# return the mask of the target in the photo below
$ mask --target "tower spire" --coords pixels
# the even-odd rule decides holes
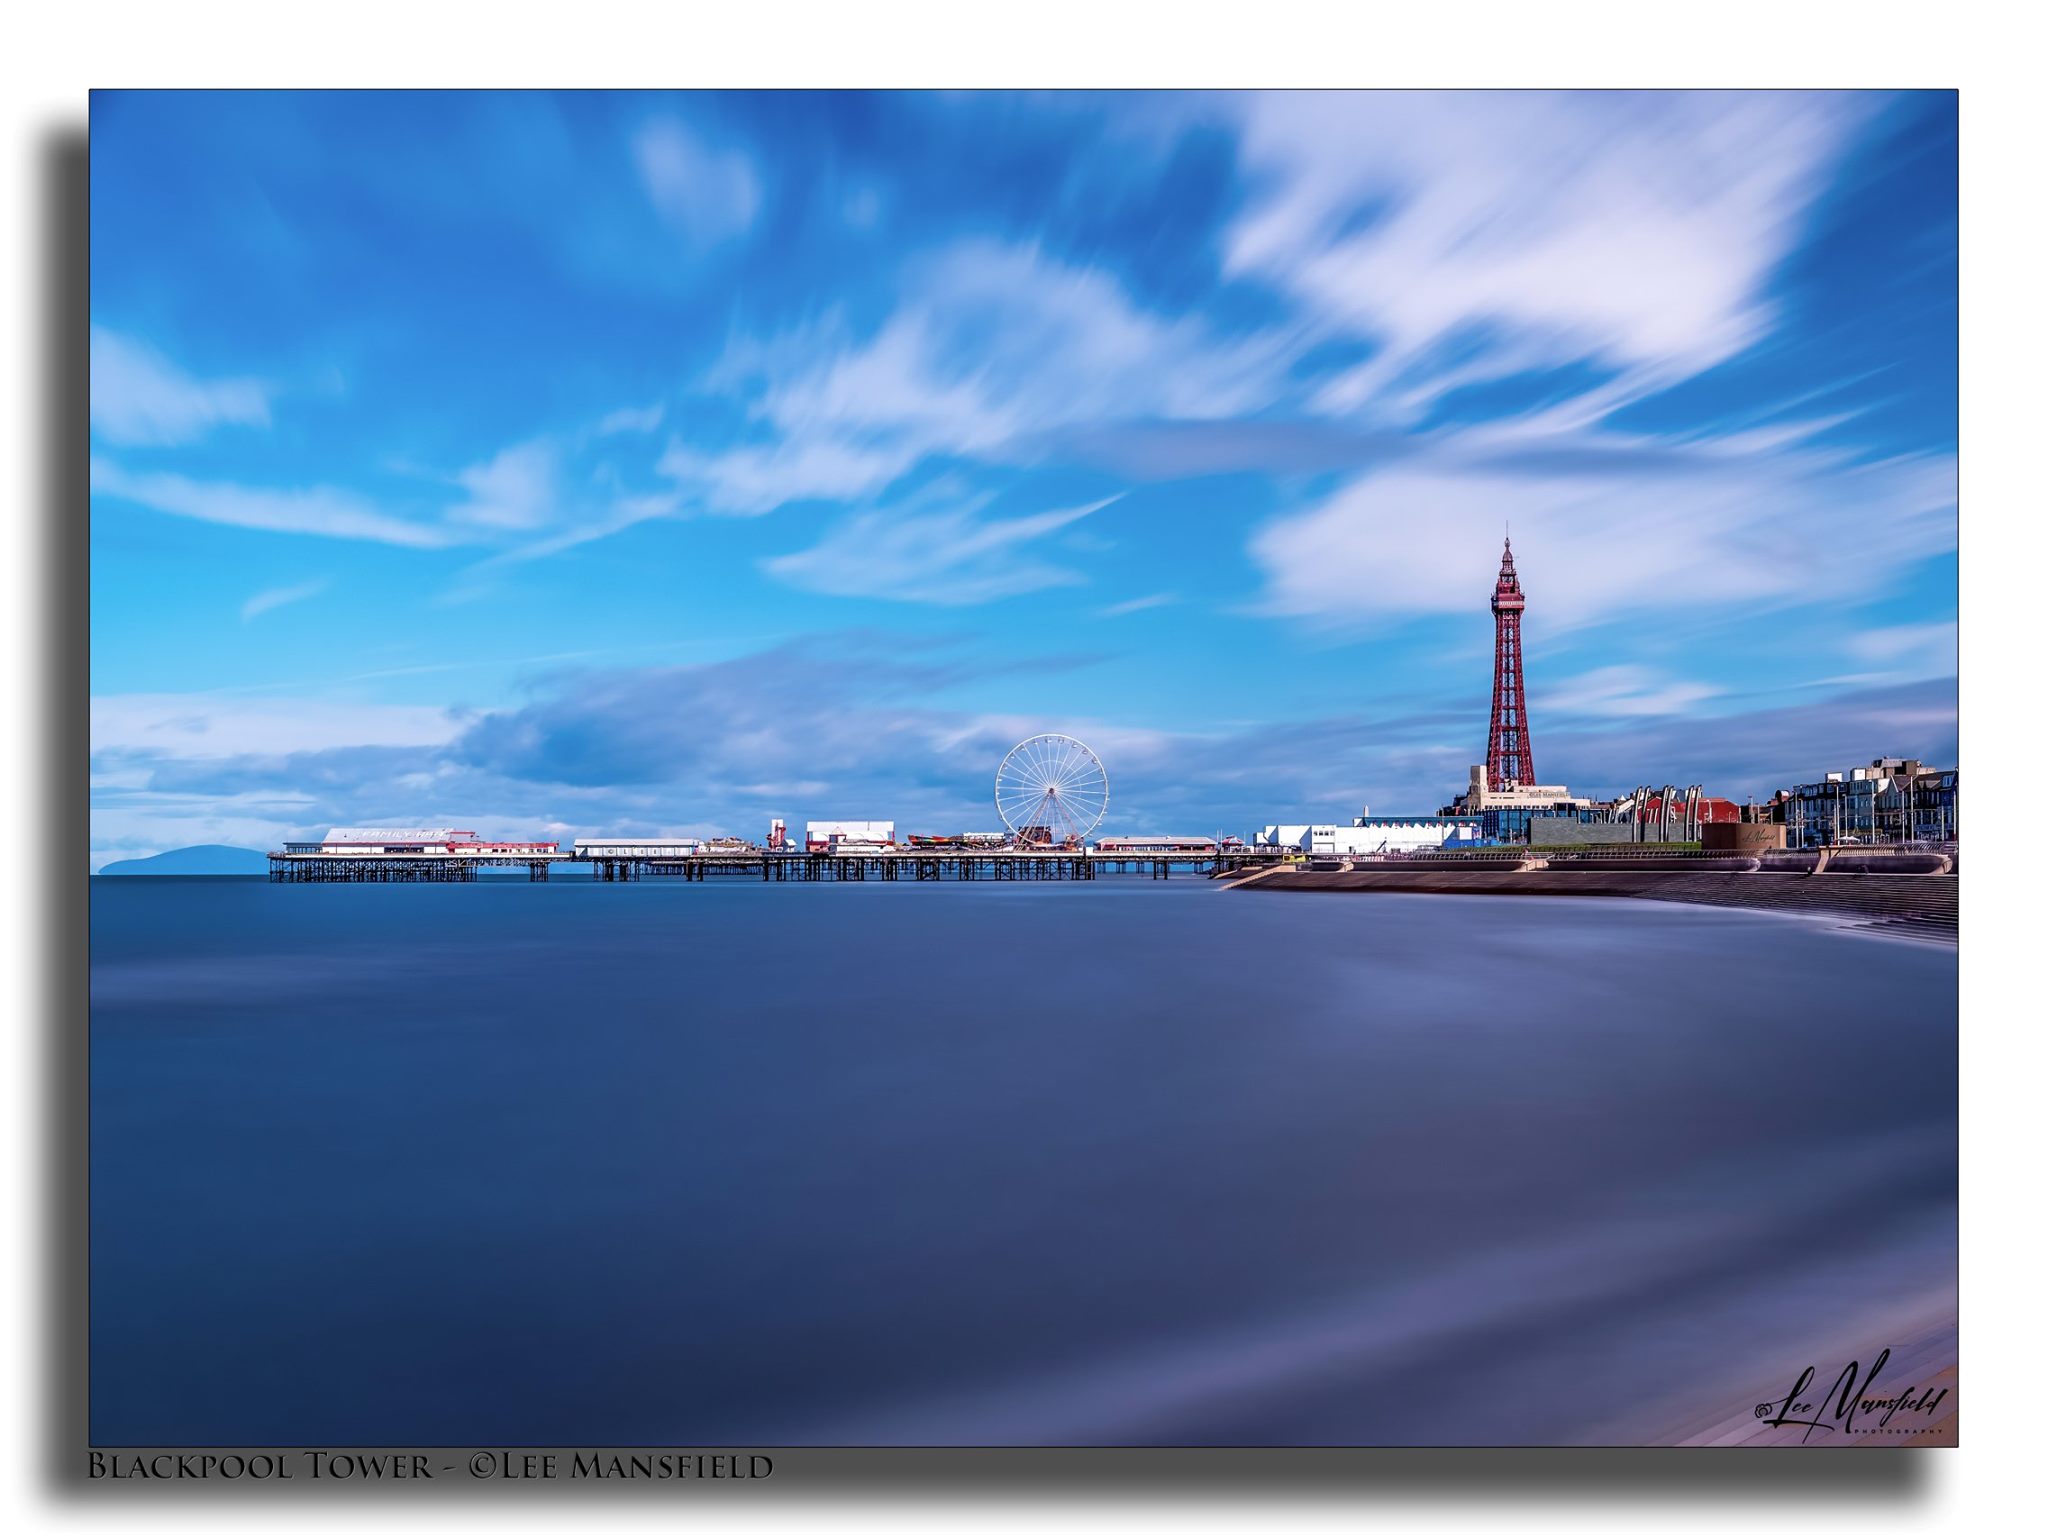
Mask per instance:
[[[1486,763],[1489,782],[1500,784],[1534,784],[1533,758],[1528,734],[1520,625],[1525,602],[1516,571],[1509,537],[1504,526],[1503,556],[1490,606],[1496,622],[1496,641],[1493,698]]]

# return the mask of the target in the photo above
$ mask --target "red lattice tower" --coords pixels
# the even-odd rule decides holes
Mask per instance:
[[[1493,702],[1486,759],[1489,784],[1535,784],[1526,708],[1521,623],[1525,602],[1516,574],[1510,542],[1504,541],[1504,553],[1491,604],[1496,626]]]

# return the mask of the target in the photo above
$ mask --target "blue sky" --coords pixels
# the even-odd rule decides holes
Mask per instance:
[[[1001,751],[1034,730],[1073,731],[1108,764],[1111,831],[1247,831],[1263,822],[1436,809],[1483,751],[1490,678],[1489,587],[1509,523],[1525,588],[1532,739],[1539,775],[1593,794],[1671,780],[1743,797],[1882,753],[1955,757],[1956,109],[1950,93],[1396,93],[1017,95],[96,92],[91,116],[93,863],[203,841],[261,846],[336,823],[452,823],[494,833],[763,832],[769,817],[894,817],[905,830],[982,829]]]

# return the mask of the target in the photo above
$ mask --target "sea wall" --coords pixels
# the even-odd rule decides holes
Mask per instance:
[[[1533,817],[1529,825],[1531,846],[1536,848],[1571,847],[1594,845],[1624,845],[1638,840],[1632,838],[1630,825],[1610,821],[1585,823],[1566,817]]]
[[[1752,854],[1784,849],[1786,829],[1781,824],[1770,823],[1728,822],[1703,824],[1700,830],[1702,847],[1707,851]]]

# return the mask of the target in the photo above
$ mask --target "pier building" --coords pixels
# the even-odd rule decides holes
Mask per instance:
[[[559,850],[559,842],[534,840],[504,841],[482,839],[472,830],[441,828],[401,829],[333,829],[316,842],[290,842],[285,845],[286,853],[343,857],[398,855],[493,855],[556,854]]]
[[[696,854],[703,848],[703,841],[697,838],[641,839],[606,837],[575,840],[572,846],[576,859],[612,858],[658,860],[686,858]]]
[[[893,820],[822,820],[805,823],[805,849],[810,852],[834,852],[844,845],[850,853],[855,850],[882,850],[894,848],[896,844],[896,826]]]

